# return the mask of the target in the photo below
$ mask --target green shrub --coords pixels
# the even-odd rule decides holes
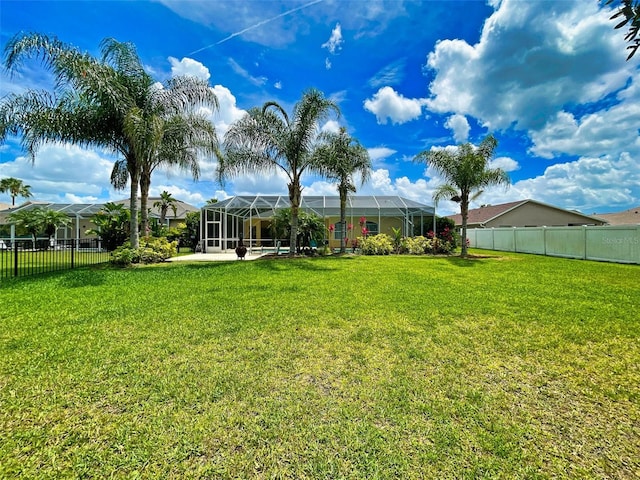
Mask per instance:
[[[393,250],[393,245],[391,237],[386,234],[382,233],[374,236],[370,236],[363,238],[358,236],[358,243],[363,254],[368,255],[389,255]]]
[[[422,236],[406,238],[406,247],[409,254],[417,255],[426,254],[451,254],[455,248],[455,243],[450,241],[446,241],[439,238],[426,238]]]
[[[411,237],[406,239],[406,245],[408,253],[414,255],[421,255],[426,253],[430,248],[430,240],[422,236],[417,236],[415,237]]]
[[[177,241],[169,242],[166,238],[162,237],[159,238],[151,237],[142,239],[139,248],[135,249],[131,247],[129,241],[122,246],[117,248],[112,254],[111,262],[117,265],[126,266],[138,263],[148,264],[161,262],[173,256],[177,255]]]

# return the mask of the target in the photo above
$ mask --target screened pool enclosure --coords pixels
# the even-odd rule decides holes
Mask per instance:
[[[433,207],[398,196],[351,196],[347,198],[346,213],[346,225],[340,225],[340,202],[338,196],[302,196],[300,210],[314,214],[324,220],[326,228],[326,240],[331,249],[339,247],[341,238],[347,239],[347,244],[362,235],[361,230],[364,226],[370,234],[385,233],[392,235],[392,228],[401,228],[403,235],[426,234],[432,224],[435,213]],[[252,249],[274,249],[278,246],[288,247],[288,238],[274,238],[271,226],[273,217],[278,210],[291,207],[287,196],[258,196],[237,196],[203,207],[201,214],[201,243],[203,253],[235,249],[241,237],[245,245]]]

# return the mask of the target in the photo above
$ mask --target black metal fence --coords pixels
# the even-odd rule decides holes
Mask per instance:
[[[13,241],[5,239],[0,239],[0,280],[13,277],[26,276],[55,271],[72,269],[77,267],[109,262],[110,258],[110,252],[103,248],[99,239],[73,239],[57,240],[39,239],[35,241],[22,239]]]

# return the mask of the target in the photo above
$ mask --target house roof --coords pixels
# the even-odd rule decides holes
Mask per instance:
[[[467,224],[483,224],[494,219],[515,208],[529,201],[528,199],[519,201],[496,205],[490,205],[481,207],[476,209],[472,209],[468,211],[468,215]],[[456,225],[462,225],[462,218],[461,214],[449,215],[448,217],[455,221]]]
[[[9,204],[4,203],[0,202],[0,211],[9,209],[10,207],[11,209],[11,205]]]
[[[640,224],[640,206],[632,208],[625,211],[605,214],[599,214],[598,217],[606,221],[611,225],[629,225]]]
[[[567,210],[551,205],[531,199],[527,199],[519,201],[512,202],[496,205],[491,205],[469,210],[467,222],[470,225],[481,225],[491,221],[527,203],[531,203],[543,206],[549,208],[574,214],[593,221],[602,222],[601,218],[586,215],[576,211]],[[462,225],[462,219],[461,214],[447,216],[454,220],[456,225]]]
[[[171,219],[177,218],[184,219],[187,213],[197,211],[201,210],[200,209],[183,201],[176,199],[175,203],[176,209],[175,217],[171,208],[168,210],[166,218]],[[158,207],[154,207],[154,203],[161,200],[161,197],[148,197],[148,207],[151,211],[152,214],[159,216],[161,211]],[[125,199],[112,202],[118,204],[123,204],[128,207],[130,202],[129,198]],[[138,197],[137,205],[140,209],[140,200]]]
[[[46,202],[28,201],[16,207],[4,210],[0,210],[3,216],[15,212],[23,210],[30,210],[36,208],[43,208],[63,212],[72,217],[89,218],[103,209],[105,204],[103,203],[96,203],[92,204],[86,203],[71,204],[67,203],[52,203]],[[170,209],[167,215],[167,219],[178,218],[184,218],[187,212],[195,211],[199,211],[198,208],[181,201],[176,201],[177,208],[175,218],[173,215],[173,211]],[[153,207],[153,203],[161,198],[159,197],[149,197],[150,218],[158,218],[160,213],[158,208]],[[129,206],[129,199],[112,202]]]
[[[347,216],[351,213],[361,216],[369,216],[422,215],[432,216],[434,212],[433,207],[398,196],[359,196],[353,195],[347,197]],[[203,209],[212,210],[223,210],[239,216],[271,217],[276,210],[290,207],[290,202],[288,196],[266,195],[258,195],[254,196],[235,196],[216,203],[206,205]],[[340,214],[340,203],[339,196],[306,196],[302,195],[300,208],[314,213],[320,216],[336,216]]]

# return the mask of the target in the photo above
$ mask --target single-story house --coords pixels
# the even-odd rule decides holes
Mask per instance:
[[[469,210],[467,228],[517,227],[564,226],[603,225],[607,222],[601,218],[585,215],[577,211],[567,210],[530,199],[496,205],[489,205]],[[457,228],[462,227],[462,218],[461,214],[447,216],[454,220]]]
[[[609,225],[640,225],[640,206],[620,212],[603,214],[598,214],[598,217],[608,222]]]
[[[327,230],[327,239],[329,247],[333,249],[340,246],[341,238],[347,238],[349,242],[361,235],[360,220],[364,217],[369,234],[387,233],[392,235],[392,228],[401,228],[403,235],[413,235],[414,225],[431,225],[435,214],[433,207],[411,200],[397,196],[349,196],[347,200],[346,213],[347,232],[343,232],[343,227],[340,223],[340,200],[337,196],[302,196],[300,210],[322,217]],[[235,196],[222,201],[204,206],[201,211],[201,243],[203,252],[221,251],[235,248],[241,237],[246,245],[252,248],[274,248],[278,239],[273,239],[270,227],[272,218],[278,210],[291,207],[288,196],[257,196]]]
[[[95,238],[95,235],[86,234],[87,230],[96,228],[90,218],[104,208],[104,203],[86,204],[70,204],[28,201],[18,206],[0,211],[0,225],[6,225],[10,223],[7,218],[9,214],[17,211],[37,208],[41,208],[64,212],[71,218],[71,223],[66,227],[59,228],[55,237],[57,239],[78,239]],[[174,216],[172,208],[168,210],[166,219],[170,227],[175,227],[184,220],[187,212],[198,211],[198,208],[178,200],[176,203],[176,213]],[[160,215],[157,207],[153,207],[153,203],[159,199],[159,197],[149,199],[150,214],[150,218],[158,219]],[[128,207],[129,199],[112,202],[115,203],[121,203]],[[15,231],[12,228],[12,239],[15,235]]]
[[[176,209],[175,215],[172,208],[169,208],[166,214],[166,220],[170,228],[177,227],[180,223],[184,223],[187,213],[194,212],[198,212],[200,209],[183,201],[176,199],[174,205]],[[161,213],[159,207],[155,207],[153,204],[162,199],[159,197],[150,197],[147,204],[151,218],[159,218]],[[129,198],[121,200],[115,201],[112,203],[123,204],[129,208],[130,202]],[[139,209],[140,207],[140,200],[138,196],[138,201],[137,203]]]
[[[0,202],[0,211],[9,209],[10,207],[11,209],[11,205],[9,204],[4,203]]]

